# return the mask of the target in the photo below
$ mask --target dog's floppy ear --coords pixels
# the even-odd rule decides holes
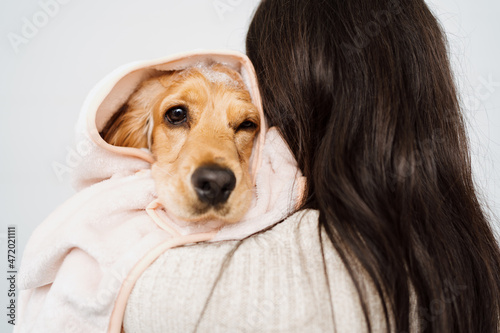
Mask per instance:
[[[141,108],[134,108],[129,105],[131,104],[126,103],[117,111],[107,123],[105,127],[100,134],[106,142],[112,145],[137,148],[148,148],[148,132],[149,126],[152,126],[148,110]]]
[[[166,89],[156,77],[142,83],[140,87],[132,94],[127,102],[114,114],[100,133],[101,137],[110,144],[117,146],[140,148],[150,148],[152,143],[153,115],[153,107],[159,96]]]

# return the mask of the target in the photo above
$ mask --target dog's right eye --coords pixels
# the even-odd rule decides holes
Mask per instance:
[[[180,106],[176,106],[167,110],[164,117],[168,122],[174,125],[178,125],[185,122],[187,119],[187,112],[185,108]]]

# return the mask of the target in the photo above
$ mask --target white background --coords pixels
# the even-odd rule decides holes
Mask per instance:
[[[2,273],[0,279],[0,332],[10,332],[12,328],[7,323],[6,308],[8,304],[6,279],[7,263],[6,237],[7,225],[17,225],[17,253],[19,257],[31,232],[45,217],[72,194],[68,174],[55,172],[54,165],[65,165],[73,144],[73,129],[81,106],[86,95],[96,82],[118,66],[132,61],[159,57],[198,48],[229,49],[244,51],[244,40],[248,24],[258,0],[189,0],[179,1],[149,0],[135,1],[59,0],[66,3],[46,9],[51,15],[44,14],[43,4],[57,0],[3,0],[0,4],[0,145],[0,265]],[[500,114],[500,0],[431,0],[429,4],[440,20],[448,34],[451,48],[451,56],[468,121],[475,178],[484,206],[492,216],[491,220],[496,230],[500,232]],[[35,31],[24,27],[31,23],[42,25]],[[26,38],[17,46],[8,38]]]

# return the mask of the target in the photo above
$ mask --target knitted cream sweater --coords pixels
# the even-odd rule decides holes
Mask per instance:
[[[244,240],[233,254],[228,256],[239,242],[235,241],[198,244],[172,249],[163,254],[143,274],[136,284],[127,304],[123,327],[126,333],[183,332],[331,332],[366,332],[366,327],[358,297],[351,280],[337,253],[329,243],[327,236],[323,233],[325,261],[323,260],[318,229],[318,212],[310,210],[297,213],[271,229]],[[373,332],[382,332],[385,328],[380,302],[371,291],[370,284],[366,283],[370,316],[374,325]],[[226,267],[222,268],[227,257]]]

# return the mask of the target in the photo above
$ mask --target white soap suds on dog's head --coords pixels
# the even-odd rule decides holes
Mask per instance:
[[[236,80],[225,73],[217,70],[214,68],[218,63],[213,63],[209,64],[201,62],[199,62],[195,66],[191,67],[199,71],[207,80],[213,83],[219,83],[227,85],[236,87],[242,84]]]

